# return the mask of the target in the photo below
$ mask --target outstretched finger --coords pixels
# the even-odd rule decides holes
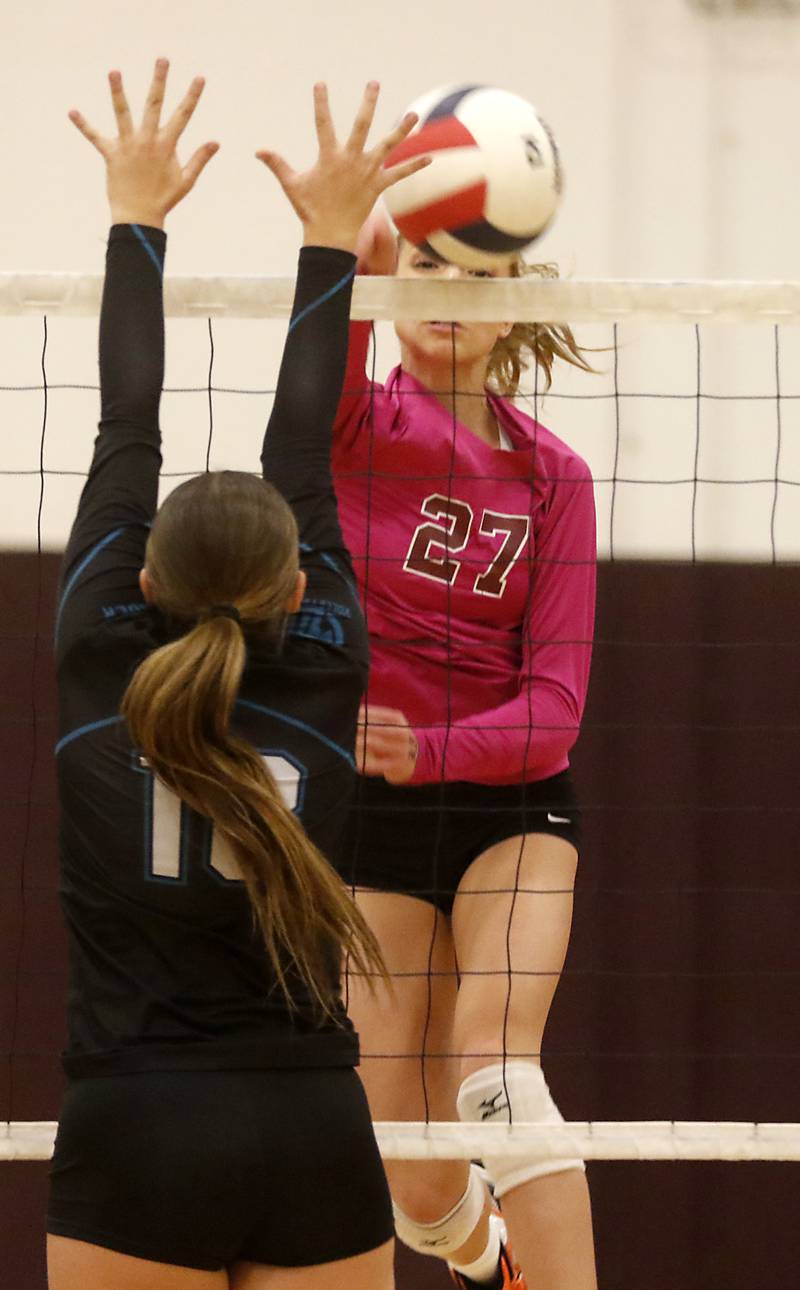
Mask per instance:
[[[372,81],[367,84],[346,146],[350,151],[362,152],[372,124],[379,92],[379,85],[377,81]]]
[[[433,159],[429,154],[411,160],[381,171],[380,184],[380,192],[384,191],[401,180],[421,170],[430,165]]]
[[[315,123],[320,152],[331,151],[336,147],[336,138],[331,116],[326,83],[319,82],[314,85],[313,94]]]
[[[189,88],[181,102],[175,110],[164,128],[164,137],[175,145],[189,122],[201,97],[205,84],[204,78],[198,76],[193,79]]]
[[[190,191],[207,164],[219,149],[219,144],[215,142],[208,142],[197,149],[183,168],[182,173],[184,184],[184,193]]]
[[[152,79],[146,101],[142,119],[142,128],[144,132],[153,135],[158,130],[165,92],[169,63],[166,58],[159,58],[156,62]]]
[[[374,147],[372,154],[375,158],[381,161],[404,139],[411,133],[419,118],[416,113],[407,113],[396,127]]]
[[[69,118],[78,129],[91,144],[105,157],[107,146],[105,139],[101,137],[95,129],[90,125],[79,111],[73,109],[68,114]]]
[[[129,136],[134,131],[129,107],[123,86],[122,77],[119,71],[114,70],[109,73],[109,82],[113,107],[120,137]]]
[[[296,173],[286,160],[278,154],[267,150],[261,150],[254,155],[263,162],[276,178],[286,192]]]

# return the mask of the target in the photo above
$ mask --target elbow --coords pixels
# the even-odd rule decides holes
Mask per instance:
[[[575,689],[567,687],[557,682],[543,683],[539,680],[532,688],[530,704],[531,723],[534,730],[539,729],[541,742],[547,745],[549,756],[567,755],[576,743],[580,732],[584,705],[583,698]]]

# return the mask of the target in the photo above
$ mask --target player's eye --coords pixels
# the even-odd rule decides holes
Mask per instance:
[[[420,269],[424,271],[434,270],[440,267],[438,262],[428,257],[427,257],[421,255],[414,258],[412,264],[415,269]]]
[[[496,275],[494,271],[487,269],[475,269],[468,271],[470,276],[474,278],[487,279],[493,279]]]

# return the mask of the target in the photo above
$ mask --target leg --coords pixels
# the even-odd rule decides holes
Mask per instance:
[[[348,976],[348,1011],[361,1037],[362,1055],[360,1071],[374,1120],[400,1120],[453,1119],[459,1072],[452,1058],[451,1027],[457,989],[449,919],[427,902],[400,894],[358,890],[356,900],[381,945],[392,980],[392,994],[379,986],[374,997],[357,977]],[[422,1223],[437,1220],[459,1200],[465,1189],[468,1171],[467,1163],[440,1161],[428,1163],[389,1161],[386,1167],[394,1198],[403,1210]]]
[[[137,1258],[79,1240],[48,1234],[47,1245],[48,1290],[229,1290],[229,1281],[227,1271],[203,1271]]]
[[[457,991],[455,962],[449,919],[428,902],[400,894],[358,890],[355,897],[382,947],[392,979],[393,992],[389,995],[382,986],[374,997],[357,977],[348,977],[348,1011],[362,1039],[361,1073],[374,1120],[453,1120],[460,1071],[453,1057],[452,1020]],[[421,1224],[437,1223],[458,1204],[466,1190],[470,1171],[467,1161],[386,1162],[386,1168],[395,1204],[410,1218]],[[485,1247],[488,1222],[488,1202],[483,1216],[464,1246],[448,1253],[469,1262]]]
[[[230,1270],[230,1290],[345,1290],[394,1290],[394,1240],[358,1256],[315,1266],[291,1268],[268,1267],[250,1263],[237,1263]]]
[[[456,1009],[454,1035],[456,1052],[480,1055],[462,1058],[461,1079],[507,1058],[539,1065],[544,1028],[566,954],[572,915],[572,893],[577,860],[575,849],[563,839],[541,834],[505,839],[474,861],[461,883],[453,911],[453,935],[462,978]],[[510,1189],[501,1200],[515,1252],[530,1290],[596,1290],[590,1205],[584,1172],[574,1169],[534,1178]]]

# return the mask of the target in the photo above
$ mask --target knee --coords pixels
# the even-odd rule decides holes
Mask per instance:
[[[501,996],[496,990],[472,989],[467,985],[460,994],[453,1027],[453,1044],[455,1052],[475,1055],[460,1060],[462,1080],[479,1068],[502,1061],[519,1060],[538,1062],[547,1012],[544,1005],[539,1006],[526,995],[525,999]],[[507,1057],[509,1053],[518,1054],[514,1059]]]
[[[462,1164],[456,1190],[457,1200],[442,1214],[448,1193],[452,1197],[452,1184],[459,1176],[453,1171],[443,1180],[446,1186],[436,1186],[437,1179],[431,1171],[424,1187],[396,1188],[392,1179],[392,1190],[396,1232],[400,1240],[416,1252],[447,1258],[466,1243],[479,1221],[483,1212],[486,1195],[485,1188],[476,1171]],[[455,1165],[459,1162],[440,1162]]]
[[[573,1169],[583,1170],[585,1166],[578,1152],[570,1149],[571,1144],[563,1142],[563,1119],[551,1095],[541,1067],[532,1061],[509,1060],[474,1071],[464,1079],[458,1094],[458,1112],[462,1122],[479,1122],[507,1124],[526,1123],[554,1129],[554,1145],[544,1154],[533,1145],[529,1151],[512,1154],[486,1154],[484,1163],[498,1198],[515,1188],[533,1179]]]
[[[435,1223],[456,1206],[465,1193],[468,1181],[468,1166],[465,1161],[387,1162],[386,1169],[395,1210],[408,1217],[411,1221],[426,1224]]]

